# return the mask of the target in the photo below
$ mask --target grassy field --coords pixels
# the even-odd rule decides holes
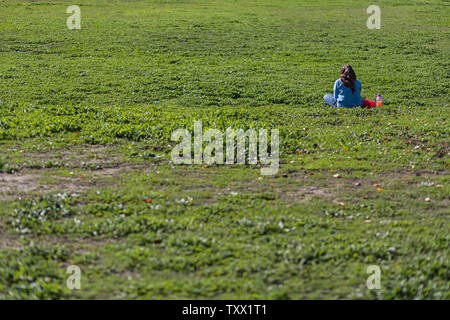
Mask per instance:
[[[104,0],[36,1],[0,0],[0,299],[76,299],[81,298],[134,299],[450,299],[449,224],[450,186],[449,179],[449,3],[445,1],[268,1],[216,1],[212,0],[108,1]],[[176,128],[193,128],[194,120],[202,120],[205,128],[255,128],[280,129],[280,169],[275,176],[261,176],[259,165],[172,165],[170,154],[174,144],[169,137]],[[384,107],[372,110],[325,107],[321,96],[331,91],[342,64],[351,63],[363,85],[363,95],[372,100],[381,92]],[[66,29],[66,8],[74,3],[81,7],[81,30]],[[382,16],[381,30],[369,30],[366,25],[368,4],[379,4]],[[78,265],[82,272],[80,291],[66,288],[67,266]],[[367,290],[367,266],[378,265],[381,269],[381,290]]]

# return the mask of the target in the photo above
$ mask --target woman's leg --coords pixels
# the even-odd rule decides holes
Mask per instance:
[[[331,106],[337,106],[337,102],[333,95],[331,94],[325,94],[324,97],[323,97],[326,103]]]

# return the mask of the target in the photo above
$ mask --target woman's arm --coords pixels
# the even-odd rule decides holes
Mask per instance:
[[[337,101],[338,95],[338,81],[339,80],[335,81],[333,92],[334,93],[334,97]]]

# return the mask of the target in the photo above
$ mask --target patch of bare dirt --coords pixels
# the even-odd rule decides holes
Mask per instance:
[[[111,148],[106,146],[98,145],[93,146],[84,147],[75,147],[43,152],[32,152],[24,154],[25,156],[29,157],[35,161],[45,163],[50,161],[53,162],[61,162],[66,164],[66,167],[91,167],[95,168],[96,165],[101,167],[104,166],[110,166],[123,161],[122,156],[116,153],[111,153]]]
[[[0,200],[6,200],[13,199],[35,193],[45,193],[55,189],[64,192],[80,192],[107,183],[103,180],[108,177],[119,176],[126,172],[130,172],[134,170],[138,170],[145,172],[146,168],[146,164],[132,164],[122,163],[111,167],[98,169],[92,172],[92,177],[87,178],[76,174],[72,177],[63,177],[59,175],[53,175],[51,174],[54,169],[43,169],[36,171],[20,171],[13,174],[7,173],[0,173]],[[45,178],[55,178],[57,182],[46,183]],[[44,172],[46,175],[44,179]]]
[[[0,199],[7,199],[11,194],[18,193],[16,194],[29,192],[34,191],[44,192],[46,187],[38,183],[40,175],[32,173],[14,174],[0,173]]]
[[[58,189],[65,192],[74,192],[89,188],[84,182],[79,182],[73,179],[60,177],[58,183],[50,184],[43,183],[39,180],[42,176],[36,173],[21,173],[10,174],[0,173],[0,200],[4,200],[13,199],[25,195],[35,193],[45,193],[53,189]]]
[[[292,202],[304,202],[308,201],[314,197],[330,197],[334,194],[327,188],[322,188],[315,186],[305,186],[299,188],[294,191],[284,192],[279,192],[278,194],[280,199]]]

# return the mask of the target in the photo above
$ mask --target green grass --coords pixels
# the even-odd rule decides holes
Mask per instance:
[[[382,14],[381,30],[366,29],[366,1],[153,1],[81,1],[81,30],[66,29],[66,9],[72,1],[0,1],[0,299],[75,299],[80,298],[147,299],[450,299],[449,257],[449,103],[449,5],[444,1],[379,1]],[[259,165],[172,165],[170,133],[179,128],[193,129],[194,120],[202,120],[205,128],[263,128],[280,130],[281,156],[278,174],[261,177]],[[351,62],[363,86],[363,95],[372,100],[381,92],[384,106],[374,110],[326,108],[321,96],[330,91],[342,65]],[[81,290],[66,289],[67,266],[76,265],[82,269]],[[367,290],[368,265],[381,266],[381,290]]]

